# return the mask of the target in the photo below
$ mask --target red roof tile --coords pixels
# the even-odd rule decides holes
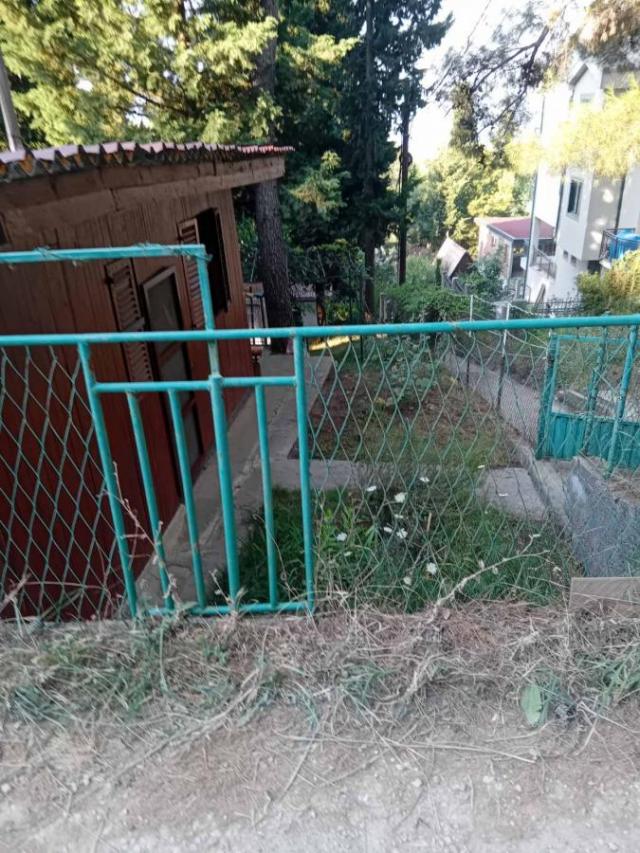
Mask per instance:
[[[524,218],[509,218],[496,220],[492,219],[486,223],[488,227],[501,232],[512,240],[529,239],[531,220],[529,216]],[[538,236],[542,239],[552,239],[554,235],[554,228],[550,225],[542,220],[538,220],[539,224],[538,229]]]

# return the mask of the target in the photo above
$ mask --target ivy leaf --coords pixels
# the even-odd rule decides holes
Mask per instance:
[[[530,726],[535,727],[542,725],[546,721],[548,704],[543,695],[543,691],[539,685],[534,682],[526,686],[522,692],[520,700],[521,707]]]

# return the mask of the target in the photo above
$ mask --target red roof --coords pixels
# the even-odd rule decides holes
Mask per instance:
[[[69,173],[107,166],[182,164],[212,161],[223,162],[234,162],[256,158],[282,155],[291,152],[293,148],[270,145],[219,145],[196,142],[185,143],[157,142],[142,144],[134,142],[108,142],[100,144],[82,145],[73,144],[36,150],[25,148],[14,151],[0,151],[0,183],[45,175]]]
[[[512,240],[528,240],[530,235],[531,225],[531,220],[529,216],[524,218],[511,218],[491,220],[486,223],[489,228],[500,232],[505,236]],[[538,237],[542,239],[552,239],[554,236],[554,228],[550,225],[542,220],[538,219]]]

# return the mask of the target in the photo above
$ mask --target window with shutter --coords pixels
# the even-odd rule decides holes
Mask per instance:
[[[117,327],[119,331],[143,331],[145,324],[132,265],[130,260],[122,259],[106,266],[106,277],[110,290]],[[152,371],[148,348],[146,342],[122,344],[129,381],[147,381],[153,379]]]
[[[221,218],[218,211],[211,208],[200,213],[194,218],[179,224],[178,228],[180,243],[202,243],[210,257],[208,269],[214,315],[227,310],[231,296],[224,244]],[[204,318],[196,262],[189,258],[183,259],[192,312],[193,324],[198,328],[204,328]]]
[[[200,329],[204,328],[204,313],[201,296],[197,264],[193,258],[183,256],[183,263],[193,327]],[[201,242],[196,218],[181,222],[178,227],[179,239],[181,243],[196,244]]]

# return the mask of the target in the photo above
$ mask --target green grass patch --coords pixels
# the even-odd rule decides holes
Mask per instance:
[[[465,577],[478,575],[465,585],[461,596],[478,599],[521,599],[540,606],[556,598],[578,568],[552,525],[526,522],[483,505],[464,488],[452,492],[436,481],[420,485],[406,492],[376,490],[372,492],[336,490],[315,496],[314,550],[316,565],[316,591],[319,599],[338,596],[354,607],[366,603],[397,611],[414,612],[452,591]],[[274,513],[278,559],[279,597],[283,600],[304,596],[303,543],[299,492],[275,491]],[[240,571],[244,602],[268,600],[265,528],[261,514],[256,516],[240,552]],[[396,495],[405,496],[401,505],[396,499]]]

